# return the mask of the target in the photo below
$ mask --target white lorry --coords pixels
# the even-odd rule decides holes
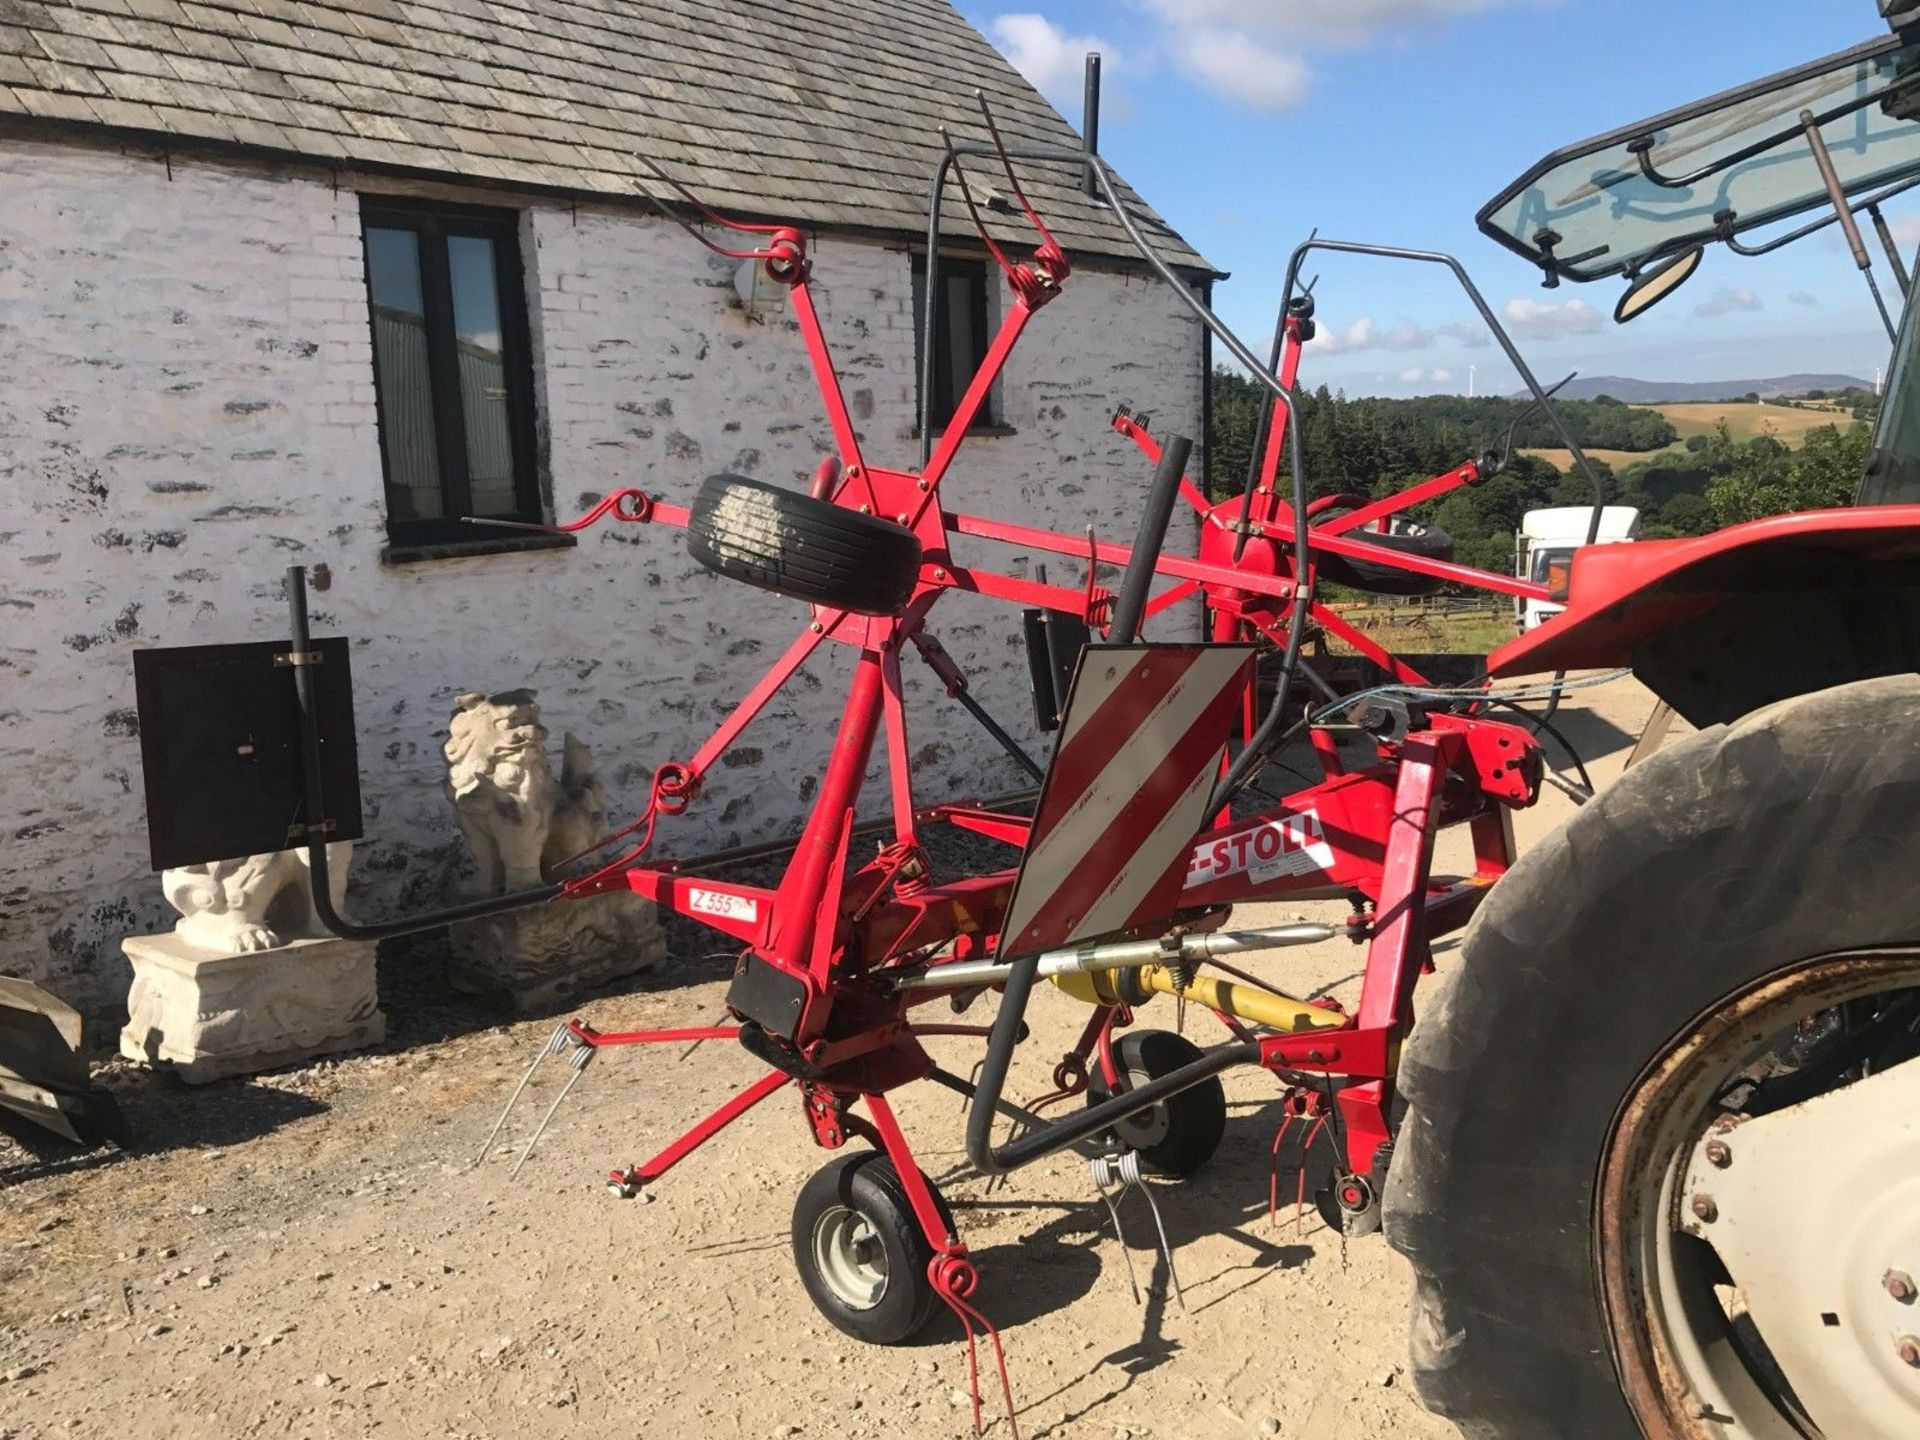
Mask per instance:
[[[1555,562],[1569,560],[1576,549],[1585,546],[1594,511],[1589,505],[1534,510],[1525,515],[1515,539],[1515,575],[1542,585],[1548,583],[1549,569]],[[1594,543],[1625,543],[1639,538],[1640,514],[1634,507],[1604,506]],[[1523,634],[1559,614],[1565,606],[1557,602],[1535,599],[1516,599],[1516,623]]]

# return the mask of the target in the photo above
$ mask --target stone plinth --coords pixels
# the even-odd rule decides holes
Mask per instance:
[[[636,896],[614,894],[560,902],[465,922],[450,927],[449,982],[457,989],[471,993],[505,995],[520,1012],[548,1011],[597,986],[653,967],[664,955],[665,937],[654,905]]]
[[[385,1021],[377,1003],[374,944],[335,938],[294,940],[272,949],[230,954],[209,953],[192,947],[175,934],[125,937],[121,947],[134,969],[128,1023],[121,1033],[120,1052],[129,1058],[172,1069],[190,1084],[252,1073],[379,1043],[385,1037]]]

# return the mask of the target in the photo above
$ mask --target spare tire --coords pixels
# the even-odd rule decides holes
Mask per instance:
[[[702,567],[752,586],[812,604],[872,615],[898,614],[912,595],[919,578],[921,546],[915,534],[899,525],[762,481],[723,473],[706,479],[688,513],[688,551]]]
[[[1447,582],[1438,578],[1393,566],[1321,551],[1316,557],[1317,570],[1323,578],[1377,594],[1405,596],[1419,596],[1437,593]],[[1384,550],[1428,560],[1452,562],[1455,551],[1454,540],[1446,531],[1394,516],[1387,531],[1370,528],[1347,533],[1343,538]]]

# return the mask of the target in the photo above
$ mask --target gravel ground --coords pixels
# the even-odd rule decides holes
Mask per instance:
[[[791,1264],[788,1217],[800,1183],[820,1162],[790,1095],[756,1110],[638,1202],[614,1200],[600,1184],[609,1166],[636,1161],[760,1072],[738,1047],[612,1052],[596,1061],[517,1180],[507,1178],[513,1146],[472,1163],[505,1095],[555,1021],[503,1018],[446,990],[431,944],[382,961],[392,1038],[382,1052],[193,1089],[112,1061],[100,1067],[141,1140],[133,1151],[76,1153],[28,1135],[0,1145],[0,1440],[45,1436],[723,1436],[869,1437],[962,1435],[967,1428],[965,1353],[951,1324],[895,1350],[865,1348],[832,1329],[807,1302]],[[1191,1183],[1157,1187],[1185,1297],[1174,1299],[1139,1196],[1122,1213],[1146,1300],[1139,1304],[1082,1160],[1054,1156],[992,1189],[965,1170],[957,1096],[923,1084],[896,1095],[905,1132],[948,1198],[983,1276],[978,1303],[1003,1331],[1024,1436],[1415,1438],[1454,1433],[1417,1406],[1404,1379],[1406,1267],[1377,1237],[1345,1243],[1312,1213],[1267,1216],[1268,1160],[1280,1089],[1267,1075],[1235,1070],[1226,1080],[1232,1116],[1220,1157]],[[683,959],[580,1008],[602,1029],[703,1022],[720,1015],[724,965]],[[1652,701],[1629,682],[1584,695],[1561,718],[1602,779],[1616,772]],[[1010,1092],[1036,1095],[1087,1012],[1052,992],[1038,996]],[[1339,941],[1264,967],[1300,994],[1355,995],[1361,953]],[[1523,843],[1565,817],[1568,802],[1555,793],[1518,820]],[[1344,914],[1345,905],[1250,908],[1235,923]],[[979,1042],[931,1041],[939,1063],[965,1074]],[[513,1124],[523,1137],[559,1081],[549,1074]],[[1212,1018],[1193,1013],[1186,1028],[1204,1042]],[[1442,868],[1460,860],[1448,836]]]

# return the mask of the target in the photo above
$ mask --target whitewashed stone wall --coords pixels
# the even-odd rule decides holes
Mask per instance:
[[[165,919],[147,867],[130,652],[139,647],[271,638],[284,633],[283,568],[326,565],[331,583],[312,598],[317,632],[351,635],[368,833],[355,867],[355,906],[364,913],[431,904],[447,891],[459,854],[439,783],[438,741],[457,691],[534,685],[553,729],[573,728],[599,753],[619,813],[638,807],[655,764],[686,756],[798,629],[801,607],[715,578],[690,563],[677,530],[619,526],[586,533],[578,549],[386,566],[385,535],[357,199],[349,179],[234,169],[85,148],[9,142],[0,154],[0,968],[44,980],[85,1005],[110,1004],[127,986],[117,938]],[[730,304],[730,270],[674,228],[634,214],[533,206],[523,229],[539,391],[543,472],[560,517],[625,483],[684,502],[704,475],[723,469],[799,485],[831,442],[797,334],[783,323],[753,324]],[[949,508],[1129,539],[1149,470],[1106,426],[1115,403],[1153,409],[1160,428],[1199,433],[1199,331],[1170,294],[1146,279],[1084,268],[1032,323],[1005,381],[999,415],[1015,434],[971,439],[944,490]],[[661,848],[683,854],[787,833],[801,813],[830,747],[850,655],[831,645],[745,736],[689,814],[662,826]],[[905,251],[823,236],[815,241],[817,295],[871,463],[913,463],[913,334]],[[923,799],[1013,789],[1021,775],[910,660],[912,739]],[[945,597],[932,625],[1006,724],[1033,740],[1016,611],[971,597]],[[964,540],[963,558],[1025,570],[1029,557]]]

